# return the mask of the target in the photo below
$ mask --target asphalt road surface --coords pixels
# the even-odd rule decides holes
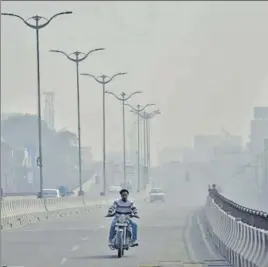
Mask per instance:
[[[190,184],[173,182],[173,187],[167,180],[161,184],[161,180],[157,185],[165,188],[167,192],[166,203],[147,203],[142,198],[135,200],[140,212],[139,229],[139,246],[128,251],[124,257],[119,260],[116,256],[116,251],[111,251],[107,245],[109,226],[111,219],[104,218],[107,211],[107,207],[100,208],[85,214],[46,221],[3,232],[3,263],[13,266],[36,267],[133,267],[146,265],[153,266],[159,262],[174,262],[174,266],[184,266],[175,264],[175,262],[186,262],[190,260],[211,260],[219,263],[221,259],[204,239],[204,234],[200,229],[198,218],[199,210],[202,205],[201,197],[192,197],[198,193],[198,188]],[[186,266],[193,266],[197,267],[202,265],[195,264]],[[231,266],[226,264],[220,266]]]

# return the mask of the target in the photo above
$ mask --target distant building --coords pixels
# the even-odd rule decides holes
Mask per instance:
[[[81,151],[82,161],[85,168],[89,168],[89,170],[92,166],[93,161],[92,148],[90,147],[81,147]]]
[[[70,146],[75,147],[79,146],[78,145],[78,140],[76,134],[65,129],[63,129],[58,132],[59,136],[60,136],[65,139],[68,140]]]
[[[163,164],[168,163],[174,161],[181,161],[184,149],[185,148],[179,147],[164,147],[158,154],[158,160],[159,164]]]
[[[254,110],[254,118],[255,119],[251,120],[251,124],[250,143],[249,147],[252,154],[256,155],[261,154],[264,150],[264,141],[268,136],[268,107],[255,107]]]
[[[48,127],[54,130],[55,128],[55,115],[54,98],[54,92],[44,92],[45,99],[44,110],[44,121],[47,123]]]
[[[194,138],[194,147],[195,149],[210,148],[219,146],[221,142],[222,137],[219,135],[196,135]]]
[[[194,138],[194,148],[191,148],[185,151],[183,155],[183,162],[194,163],[208,163],[212,161],[220,155],[227,153],[241,153],[242,149],[242,137],[229,134],[225,131],[222,131],[222,133],[217,135],[196,135]]]

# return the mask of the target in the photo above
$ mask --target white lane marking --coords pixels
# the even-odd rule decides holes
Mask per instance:
[[[57,229],[28,229],[18,231],[21,232],[46,232],[63,231],[80,231],[78,230],[83,231],[93,231],[96,229],[94,228],[61,228]]]
[[[75,245],[72,249],[72,251],[75,251],[79,249],[81,247],[77,245]]]
[[[66,263],[67,259],[68,258],[62,258],[61,262],[59,263],[62,265]]]
[[[102,225],[98,226],[95,230],[94,228],[93,232],[99,231],[97,230],[104,228],[104,225]]]
[[[212,256],[216,257],[215,253],[211,247],[207,239],[203,225],[200,220],[199,216],[196,216],[197,222],[198,225],[203,239],[206,246],[208,250],[211,255]]]
[[[99,226],[92,231],[95,232],[96,232],[100,229],[104,228],[106,226],[103,225],[101,225]],[[89,240],[87,239],[90,237],[87,236],[80,239],[83,241]]]
[[[189,260],[196,260],[196,255],[192,246],[191,239],[190,235],[191,235],[190,231],[192,226],[192,222],[193,214],[191,214],[188,219],[188,222],[185,234],[185,238],[187,243],[186,245],[188,249],[189,255]]]

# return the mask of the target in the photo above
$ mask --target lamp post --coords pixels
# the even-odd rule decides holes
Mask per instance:
[[[1,13],[1,15],[15,17],[19,19],[23,22],[29,27],[35,30],[36,34],[36,41],[37,63],[37,81],[38,113],[38,140],[39,154],[37,160],[37,164],[39,168],[40,174],[40,198],[43,198],[43,166],[42,145],[42,137],[41,104],[41,99],[40,78],[40,60],[39,39],[39,30],[45,27],[55,18],[61,15],[73,14],[72,13],[71,11],[65,11],[67,12],[62,12],[54,14],[53,16],[48,19],[45,18],[38,15],[33,16],[27,19],[25,19],[22,17],[16,14],[10,13]],[[36,24],[32,24],[28,22],[30,20],[34,20]],[[45,20],[44,24],[39,24],[41,19]]]
[[[2,161],[0,158],[0,225],[2,225],[2,202],[3,198],[2,181]],[[2,266],[2,227],[0,227],[0,266]],[[0,95],[1,97],[1,87],[0,89]],[[0,140],[1,144],[2,142],[2,140]],[[0,102],[1,102],[1,98],[0,97]],[[0,123],[1,124],[2,124],[1,120]],[[3,114],[0,114],[0,116],[1,115]],[[1,112],[1,109],[0,111]]]
[[[81,145],[81,134],[80,113],[80,97],[79,68],[79,63],[87,58],[91,53],[104,50],[104,48],[97,48],[99,49],[94,49],[86,53],[85,53],[78,51],[68,54],[62,51],[58,50],[50,50],[50,52],[59,53],[65,55],[68,59],[76,64],[76,73],[77,93],[77,120],[78,126],[77,124],[78,130],[78,149],[79,169],[79,193],[78,191],[79,196],[85,195],[84,194],[82,186],[82,174]]]
[[[126,73],[118,73],[112,76],[111,78],[105,75],[103,75],[99,77],[98,78],[90,74],[86,73],[81,73],[80,75],[88,76],[93,78],[97,82],[101,84],[102,86],[102,96],[103,120],[103,194],[106,195],[106,121],[105,102],[105,94],[106,90],[105,89],[105,85],[112,81],[116,76],[128,74]]]
[[[138,153],[137,156],[138,173],[137,177],[138,179],[137,192],[141,191],[140,190],[140,118],[139,120],[141,112],[145,110],[147,107],[155,105],[156,104],[148,104],[142,107],[139,103],[137,106],[137,108],[135,108],[129,104],[124,104],[128,106],[137,114],[137,148],[138,146],[137,153]]]
[[[158,109],[149,113],[145,112],[142,114],[140,114],[140,117],[144,119],[145,123],[145,131],[144,138],[145,138],[144,142],[146,145],[146,149],[145,147],[146,153],[145,151],[146,162],[148,173],[148,178],[150,175],[151,157],[150,153],[151,149],[150,145],[151,143],[150,139],[151,135],[150,123],[150,119],[161,113],[159,109]]]
[[[143,119],[143,161],[144,169],[147,165],[146,154],[146,125],[147,127],[146,121],[147,120]],[[143,115],[144,117],[146,113],[146,112],[144,110]]]
[[[123,161],[124,179],[124,183],[126,183],[126,157],[125,140],[125,102],[130,99],[133,95],[138,94],[143,92],[139,91],[136,91],[127,96],[126,93],[122,92],[120,95],[121,97],[118,96],[112,92],[106,91],[106,93],[113,95],[115,98],[122,102],[122,106],[123,128]]]

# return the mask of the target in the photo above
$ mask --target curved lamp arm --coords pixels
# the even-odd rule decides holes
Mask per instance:
[[[73,12],[71,11],[67,11],[63,12],[57,13],[50,18],[45,24],[47,24],[45,26],[51,22],[51,20],[52,20],[58,16],[62,15],[73,14]]]
[[[144,108],[139,109],[139,113],[140,112],[144,111],[147,107],[156,105],[154,104],[148,104],[143,107]]]
[[[139,114],[143,111],[148,107],[150,106],[154,106],[156,104],[148,104],[141,108],[140,109],[141,105],[137,105],[138,109],[134,108],[134,107],[127,103],[125,105],[129,106],[136,114]],[[141,117],[144,117],[142,114]]]
[[[61,15],[73,14],[72,13],[74,12],[70,11],[64,11],[66,12],[61,12],[54,14],[51,18],[47,20],[48,21],[42,24],[37,26],[33,25],[29,26],[35,29],[39,29],[43,28],[49,24],[53,19]]]
[[[117,76],[121,75],[125,75],[128,73],[125,72],[123,73],[118,73],[112,76],[109,80],[105,82],[105,84],[110,82]]]
[[[40,25],[35,25],[31,24],[28,22],[22,17],[16,14],[10,13],[1,13],[1,15],[4,15],[16,17],[23,21],[26,25],[32,28],[37,30],[38,29],[44,28],[46,26],[51,22],[51,20],[58,16],[67,14],[71,14],[74,12],[68,11],[64,12],[61,12],[54,15],[48,20],[44,23]],[[34,19],[34,17],[30,17],[33,19]]]
[[[68,58],[68,59],[73,60],[68,54],[62,51],[58,50],[52,50],[54,49],[48,51],[51,52],[60,53],[64,55]]]
[[[149,113],[145,112],[143,113],[145,114],[140,114],[140,118],[141,117],[144,119],[150,119],[159,114],[161,114],[160,110],[158,109],[156,110],[155,110]]]
[[[12,13],[1,13],[1,15],[10,16],[16,17],[23,21],[27,26],[31,27],[34,25],[32,25],[26,21],[23,17],[20,16]]]
[[[97,79],[94,75],[86,73],[81,73],[80,75],[92,77],[96,82],[103,84],[103,82],[102,81]]]
[[[96,51],[101,51],[106,49],[104,48],[96,48],[98,49],[94,49],[85,54],[84,57],[83,57],[79,59],[78,58],[78,62],[85,60],[90,54]]]
[[[132,110],[130,111],[134,112],[133,111],[137,113],[138,113],[138,110],[131,105],[127,103],[125,103],[125,105],[130,107]]]
[[[89,76],[93,78],[94,80],[95,78],[95,81],[101,84],[106,84],[112,81],[116,76],[128,74],[126,73],[118,73],[114,75],[110,78],[108,79],[110,80],[104,81],[104,80],[107,76],[103,75],[99,77],[102,78],[103,78],[103,81],[99,80],[98,78],[91,74],[86,73],[82,73],[79,75]]]
[[[136,91],[132,93],[130,95],[124,99],[124,101],[126,101],[130,99],[133,95],[138,94],[143,92],[141,91]]]
[[[115,94],[112,92],[107,91],[104,93],[110,94],[117,98],[119,101],[122,101],[125,100],[119,97]]]

